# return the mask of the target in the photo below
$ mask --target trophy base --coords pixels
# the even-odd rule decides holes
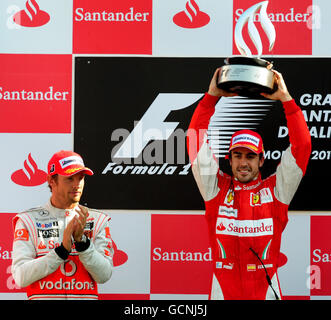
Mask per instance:
[[[260,97],[261,92],[270,94],[276,91],[277,89],[273,72],[267,68],[270,63],[265,60],[255,58],[237,57],[235,58],[228,58],[226,61],[227,64],[222,67],[219,76],[217,84],[218,87],[226,91],[236,93],[241,96],[252,97]]]

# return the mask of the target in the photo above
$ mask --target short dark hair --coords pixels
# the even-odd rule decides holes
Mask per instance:
[[[51,179],[55,180],[56,181],[58,177],[58,174],[53,174],[55,175],[51,175]],[[52,193],[52,189],[50,185],[48,183],[48,187]]]

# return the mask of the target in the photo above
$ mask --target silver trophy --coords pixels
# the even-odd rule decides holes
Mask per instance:
[[[262,44],[260,36],[254,24],[254,16],[260,8],[260,21],[263,28],[269,39],[269,51],[271,51],[274,45],[276,36],[275,29],[268,16],[266,10],[268,5],[268,1],[264,1],[252,6],[243,13],[238,20],[235,29],[235,42],[238,49],[242,56],[230,57],[225,60],[218,77],[218,87],[229,92],[235,92],[241,96],[254,97],[259,96],[261,92],[272,93],[277,90],[274,74],[271,70],[273,65],[271,62],[260,58],[262,54]],[[242,34],[242,30],[246,23],[248,23],[248,32],[256,47],[258,52],[258,57],[253,58],[250,50],[243,39]]]

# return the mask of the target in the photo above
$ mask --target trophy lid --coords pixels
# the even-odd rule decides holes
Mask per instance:
[[[255,66],[266,67],[273,63],[266,60],[259,58],[246,57],[242,56],[238,56],[236,57],[231,57],[227,58],[224,60],[225,64],[229,65],[230,64],[236,64],[251,65]]]

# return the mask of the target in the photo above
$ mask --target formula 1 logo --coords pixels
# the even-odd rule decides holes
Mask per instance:
[[[38,27],[42,26],[46,24],[50,21],[50,17],[48,13],[40,9],[40,8],[36,0],[27,0],[25,4],[26,8],[22,10],[17,12],[13,17],[13,20],[17,25],[27,27]]]
[[[171,111],[179,110],[188,107],[201,98],[203,94],[186,94],[164,93],[158,95],[141,119],[136,125],[133,130],[113,156],[113,158],[137,158],[143,151],[149,142],[155,140],[167,140],[175,130],[179,123],[177,122],[165,122],[165,120]]]
[[[171,122],[165,121],[171,112],[189,107],[202,97],[203,94],[169,93],[159,94],[142,117],[140,121],[135,122],[135,126],[132,132],[122,128],[119,128],[113,131],[111,139],[113,141],[123,140],[112,148],[112,162],[108,163],[101,174],[106,174],[110,172],[115,175],[121,174],[140,175],[188,175],[191,163],[186,163],[185,157],[186,143],[186,131],[180,128],[177,129],[179,122]],[[166,147],[162,146],[160,141],[166,141]]]

